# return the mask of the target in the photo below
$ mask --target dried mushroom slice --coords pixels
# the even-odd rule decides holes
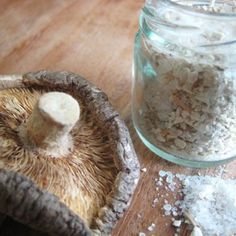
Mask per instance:
[[[6,176],[10,176],[15,173],[32,181],[35,185],[32,191],[44,191],[57,196],[62,203],[69,208],[76,217],[81,217],[85,225],[81,235],[90,234],[86,227],[87,226],[93,230],[94,234],[109,235],[114,225],[128,206],[139,177],[139,164],[130,139],[128,131],[116,112],[111,108],[105,94],[79,76],[66,72],[51,72],[41,71],[36,73],[29,73],[22,77],[1,78],[0,87],[0,169],[3,169]],[[73,233],[69,227],[65,234],[57,232],[54,226],[54,232],[39,224],[19,219],[16,206],[15,211],[9,212],[8,207],[2,206],[0,210],[16,219],[37,229],[50,233],[60,235],[79,235]],[[0,181],[0,190],[6,191],[9,186],[6,182]],[[27,198],[31,198],[32,194],[27,194]],[[26,209],[28,203],[24,201]]]

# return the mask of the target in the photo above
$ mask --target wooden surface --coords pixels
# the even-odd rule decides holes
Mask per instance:
[[[134,37],[138,27],[138,18],[139,12],[144,2],[143,0],[42,0],[0,0],[0,74],[19,74],[42,69],[57,70],[66,70],[81,74],[107,93],[113,106],[117,109],[125,120],[130,130],[142,167],[147,168],[147,172],[142,172],[140,181],[130,208],[117,225],[113,232],[113,236],[136,236],[140,232],[144,232],[148,235],[163,236],[172,236],[174,231],[171,225],[171,217],[163,217],[162,202],[155,207],[152,207],[152,201],[157,195],[154,179],[158,176],[158,170],[167,170],[177,173],[193,174],[198,172],[203,173],[217,173],[217,168],[200,170],[183,168],[167,162],[155,156],[141,143],[134,131],[130,117],[131,75],[132,54]],[[228,171],[223,177],[235,177],[236,161],[225,166]],[[150,233],[147,228],[151,223],[155,223],[156,228]],[[166,195],[165,190],[161,188],[161,194]],[[171,200],[172,195],[164,198]]]

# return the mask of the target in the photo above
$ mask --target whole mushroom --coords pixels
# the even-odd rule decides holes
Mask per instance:
[[[66,72],[53,72],[42,71],[34,73],[29,73],[21,77],[3,77],[0,83],[0,204],[0,211],[16,220],[36,229],[54,235],[88,235],[93,234],[110,235],[112,228],[128,206],[139,177],[139,164],[127,129],[116,111],[112,109],[105,94],[80,76]],[[20,207],[18,201],[22,201]],[[35,211],[32,215],[31,209]]]

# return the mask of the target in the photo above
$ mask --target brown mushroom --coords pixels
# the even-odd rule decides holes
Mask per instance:
[[[38,230],[54,235],[86,235],[93,234],[109,235],[113,227],[128,206],[139,177],[139,164],[132,145],[127,128],[119,117],[118,113],[112,109],[105,94],[80,76],[66,72],[51,72],[41,71],[36,73],[29,73],[21,77],[2,77],[0,84],[0,205],[0,212],[10,216],[14,219]]]

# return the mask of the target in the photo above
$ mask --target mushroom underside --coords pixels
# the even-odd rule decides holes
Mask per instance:
[[[109,139],[104,129],[97,124],[93,116],[91,111],[87,109],[82,99],[69,91],[65,91],[70,94],[79,102],[81,110],[81,115],[79,120],[74,127],[70,134],[72,138],[74,147],[70,151],[70,153],[65,156],[55,158],[49,155],[37,148],[28,147],[24,145],[24,138],[22,135],[22,130],[34,107],[37,101],[41,95],[50,91],[36,88],[30,89],[26,88],[2,89],[0,93],[0,169],[17,172],[21,173],[33,181],[38,187],[46,190],[58,196],[60,200],[81,217],[90,227],[94,224],[93,219],[97,216],[99,209],[105,205],[106,197],[112,190],[116,178],[119,171],[114,162],[114,153],[111,148]]]

